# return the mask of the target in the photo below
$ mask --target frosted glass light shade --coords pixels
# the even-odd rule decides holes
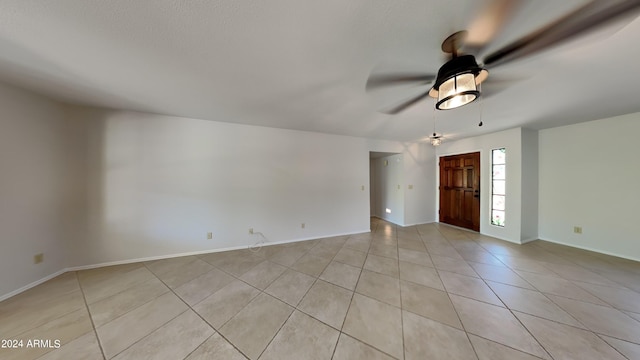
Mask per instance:
[[[438,90],[438,101],[435,106],[440,110],[446,110],[456,108],[467,104],[473,101],[478,97],[479,93],[477,89],[476,80],[473,73],[462,73],[454,76],[448,79],[441,84]]]

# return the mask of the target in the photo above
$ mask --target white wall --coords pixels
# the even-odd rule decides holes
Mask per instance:
[[[370,216],[379,216],[377,209],[377,205],[379,201],[378,199],[377,190],[378,185],[376,181],[377,168],[377,164],[376,159],[371,158],[369,162],[370,177],[369,181],[370,203]]]
[[[248,228],[264,233],[270,241],[289,241],[369,231],[369,151],[412,152],[411,166],[426,168],[434,154],[420,150],[425,144],[403,144],[394,142],[234,124],[122,111],[112,111],[84,108],[75,112],[73,118],[86,124],[89,196],[88,207],[88,238],[76,245],[75,266],[249,245],[258,239],[248,235]],[[421,190],[422,198],[414,200],[423,206],[412,206],[411,218],[424,222],[433,221],[432,199]],[[410,170],[416,188],[433,190],[429,178],[421,178],[421,170]],[[214,240],[206,240],[207,231],[213,232]],[[300,229],[303,221],[307,228]]]
[[[404,215],[404,226],[408,226],[425,223],[429,223],[437,221],[437,210],[433,205],[437,198],[436,192],[437,182],[436,171],[437,173],[437,167],[436,149],[428,142],[426,143],[414,143],[404,147],[403,155],[404,165],[404,171],[403,175],[404,183],[405,206]]]
[[[260,238],[248,234],[249,227],[265,234],[270,241],[289,241],[369,231],[369,152],[395,152],[402,153],[404,170],[401,176],[415,188],[405,193],[402,224],[431,222],[435,218],[433,205],[435,181],[433,172],[434,152],[428,144],[398,142],[249,126],[219,122],[63,105],[12,87],[0,86],[0,97],[3,113],[0,129],[0,297],[4,298],[69,267],[86,266],[250,245]],[[45,253],[44,264],[32,265],[33,254]],[[213,232],[213,240],[205,239],[208,231]]]
[[[539,131],[539,232],[542,239],[628,258],[640,260],[640,242],[637,228],[640,199],[640,193],[637,189],[640,177],[640,143],[637,138],[640,133],[640,113],[627,115]],[[583,226],[583,235],[573,233],[573,226]]]
[[[66,268],[68,264],[67,252],[68,243],[82,236],[82,228],[77,221],[78,215],[82,213],[84,194],[83,188],[85,179],[81,168],[82,140],[73,125],[65,119],[62,106],[47,99],[0,83],[0,107],[2,111],[0,122],[0,298]],[[44,253],[44,263],[33,264],[33,256],[38,253]]]
[[[481,170],[480,199],[481,204],[480,233],[517,243],[521,243],[521,223],[522,171],[521,167],[522,155],[522,131],[520,127],[500,132],[454,141],[444,141],[437,149],[438,158],[443,156],[475,152],[481,152]],[[493,226],[490,221],[491,191],[491,149],[506,147],[506,204],[505,227]],[[439,192],[436,192],[435,205],[439,209]],[[437,162],[433,165],[439,175],[439,169]]]
[[[521,154],[522,158],[521,163],[522,176],[521,201],[521,242],[526,242],[538,239],[538,202],[539,186],[538,182],[539,176],[538,170],[539,164],[538,131],[529,129],[522,128],[522,147]]]

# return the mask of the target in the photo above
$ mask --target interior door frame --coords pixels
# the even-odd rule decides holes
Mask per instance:
[[[485,207],[486,202],[485,201],[486,193],[482,190],[487,185],[483,184],[487,181],[483,181],[483,168],[486,168],[484,160],[484,151],[480,148],[473,149],[463,150],[446,153],[441,153],[436,155],[436,207],[437,205],[436,214],[436,219],[440,224],[440,207],[441,203],[440,180],[440,159],[444,157],[475,153],[479,153],[479,164],[480,168],[479,191],[480,196],[479,203],[479,227],[478,232],[482,234],[483,224],[483,216],[486,212]],[[456,226],[445,223],[450,226]]]

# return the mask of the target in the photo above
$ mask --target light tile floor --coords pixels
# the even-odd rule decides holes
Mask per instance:
[[[176,258],[67,273],[0,303],[0,338],[23,340],[23,349],[0,349],[1,359],[436,359],[640,359],[640,263],[541,241],[520,246],[440,224],[428,224],[404,228],[373,218],[371,233],[263,247],[258,251],[244,250]],[[28,339],[60,340],[61,348],[25,348]]]

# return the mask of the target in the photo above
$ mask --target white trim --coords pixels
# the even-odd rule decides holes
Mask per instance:
[[[18,289],[10,292],[6,294],[0,296],[0,301],[2,301],[19,294],[32,288],[47,281],[52,279],[68,271],[67,269],[63,269],[56,272],[45,277],[35,281]]]
[[[467,150],[454,152],[441,153],[437,153],[438,162],[440,157],[450,156],[461,155],[469,154],[473,153],[478,152],[481,154],[482,154],[483,150],[482,148],[478,148],[474,150],[465,151]]]
[[[404,227],[417,226],[422,225],[436,223],[435,219],[434,221],[423,222],[419,223],[413,223],[401,226]]]
[[[594,249],[589,247],[570,244],[565,243],[558,241],[540,238],[539,240],[545,241],[570,247],[576,248],[593,252],[607,255],[625,259],[640,262],[640,258],[635,258],[607,251]]]
[[[469,232],[474,234],[478,234],[489,237],[515,244],[521,245],[521,243],[516,241],[514,241],[496,236],[495,235],[491,235],[480,232],[476,232],[476,231],[465,228],[452,225],[445,223],[437,222],[437,224],[453,228],[459,230]]]
[[[371,215],[371,217],[374,217],[379,219],[393,224],[399,226],[404,227],[404,225],[396,223],[396,222],[389,220],[377,215]]]
[[[0,302],[30,289],[51,279],[67,272],[87,270],[103,267],[150,261],[179,257],[207,254],[234,250],[247,249],[253,245],[244,245],[240,246],[230,247],[216,249],[163,255],[141,258],[114,261],[95,264],[68,267],[47,276],[6,294],[0,296]],[[368,229],[363,231],[358,231],[350,233],[345,233],[330,235],[319,237],[294,239],[274,242],[265,242],[260,246],[269,246],[296,242],[320,239],[341,236],[357,235],[363,233],[368,233],[372,230]]]
[[[481,233],[482,232],[472,230],[467,228],[457,226],[442,222],[435,222],[439,225],[452,228],[458,230],[469,232],[474,234],[478,234],[485,235]]]
[[[529,239],[525,239],[521,240],[521,244],[525,244],[533,241],[540,240],[537,238],[527,238]]]
[[[250,248],[253,244],[249,245],[246,245],[214,249],[190,252],[171,254],[149,257],[124,260],[72,267],[65,269],[67,271],[78,271],[110,266],[127,264],[141,262],[159,260],[180,257],[198,255],[221,252],[245,249]],[[289,240],[271,242],[267,241],[259,246],[268,246],[284,244],[296,242],[312,240],[328,238],[332,237],[353,235],[363,233],[361,232],[357,232],[353,233],[347,233],[317,237],[304,238]],[[369,230],[364,232],[371,232]]]
[[[207,250],[191,252],[171,254],[148,257],[142,258],[138,258],[108,262],[86,265],[70,267],[64,270],[69,271],[79,271],[93,269],[103,267],[119,265],[142,262],[166,259],[172,258],[205,254],[219,252],[237,250],[241,249],[245,249],[249,246],[240,246],[224,248],[212,250]]]
[[[516,241],[513,240],[500,237],[494,235],[482,234],[482,235],[498,239],[499,240],[500,240],[515,244],[522,245],[522,242]]]

